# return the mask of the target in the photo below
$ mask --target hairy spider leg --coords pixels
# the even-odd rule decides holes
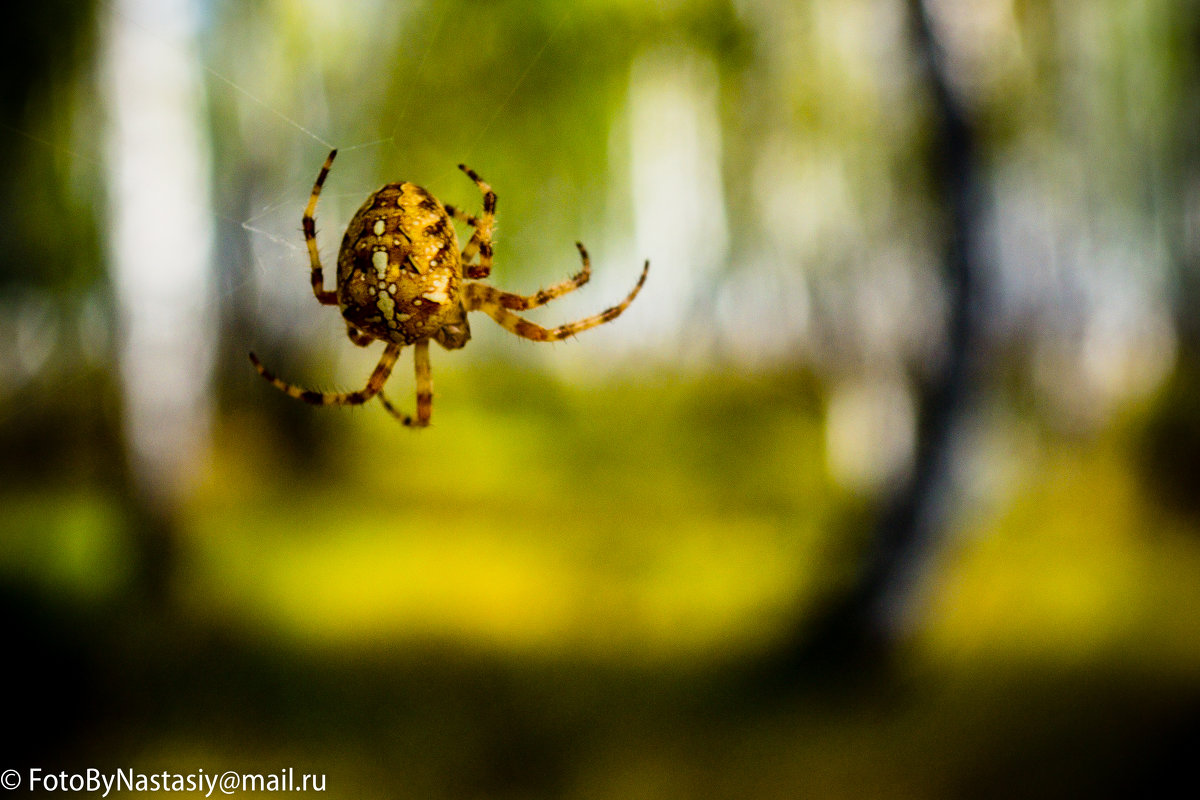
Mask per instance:
[[[347,393],[328,393],[305,389],[288,383],[275,376],[262,364],[254,353],[250,353],[250,360],[260,375],[275,387],[289,396],[314,405],[361,405],[377,395],[390,376],[402,348],[401,344],[389,343],[363,389]]]
[[[470,215],[461,209],[451,205],[442,206],[448,215],[474,228],[478,227],[480,223],[479,218]]]
[[[405,425],[411,427],[427,427],[431,420],[433,390],[428,339],[414,344],[414,366],[415,370],[417,414],[416,418],[400,412],[392,405],[381,391],[377,395],[387,411]]]
[[[490,287],[472,283],[464,285],[464,306],[468,311],[475,310],[482,311],[511,333],[533,341],[557,341],[615,319],[632,303],[644,284],[648,273],[649,264],[647,260],[637,283],[628,295],[621,303],[595,315],[550,329],[535,324],[513,313],[498,302],[489,291]],[[532,308],[534,297],[517,299],[530,302]]]
[[[483,213],[474,223],[468,222],[476,229],[461,254],[461,260],[467,279],[480,279],[489,277],[493,263],[493,237],[495,213],[497,197],[491,186],[481,179],[478,174],[463,164],[457,167],[476,183],[483,195]],[[459,209],[454,209],[454,216],[461,219]],[[470,264],[478,253],[479,264]]]
[[[316,237],[315,211],[322,187],[338,151],[334,148],[329,154],[322,167],[314,184],[312,192],[302,217],[302,226],[311,264],[311,276],[313,291],[318,301],[324,305],[338,305],[337,291],[324,289],[323,269],[320,260]]]
[[[539,291],[533,295],[527,296],[507,292],[482,284],[475,286],[473,290],[480,308],[489,305],[497,305],[510,310],[526,310],[539,307],[586,284],[591,276],[591,268],[589,256],[582,243],[576,242],[583,264],[581,271],[572,277]]]

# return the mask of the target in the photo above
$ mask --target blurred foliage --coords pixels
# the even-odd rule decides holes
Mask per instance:
[[[265,443],[249,451],[230,448],[216,484],[200,494],[205,510],[187,536],[197,562],[190,591],[200,610],[230,612],[261,629],[333,646],[400,633],[460,638],[515,652],[586,653],[600,659],[688,657],[761,644],[772,628],[765,620],[789,611],[797,586],[816,591],[824,580],[800,573],[815,562],[804,554],[827,546],[820,531],[834,495],[821,473],[815,398],[795,394],[796,380],[618,378],[609,386],[584,390],[521,371],[483,373],[455,384],[472,399],[446,397],[445,413],[461,415],[461,425],[437,425],[419,440],[395,442],[383,416],[296,479],[306,490],[256,482],[252,476],[275,458]],[[247,436],[236,423],[230,433],[239,442]],[[528,397],[517,411],[508,398]],[[778,467],[764,480],[762,463]]]
[[[1195,492],[1200,420],[1196,309],[1200,7],[1191,0],[934,3],[951,73],[980,130],[986,190],[987,358],[962,440],[948,534],[898,652],[873,673],[828,677],[757,705],[744,683],[752,665],[850,580],[889,472],[837,473],[829,450],[847,437],[830,428],[839,397],[901,399],[940,353],[945,299],[931,261],[938,217],[919,155],[929,142],[927,89],[914,80],[902,3],[883,0],[604,2],[216,2],[197,4],[212,162],[217,366],[210,382],[213,425],[198,483],[173,509],[149,509],[125,462],[117,307],[105,256],[106,196],[101,44],[111,24],[156,33],[109,2],[28,6],[7,29],[0,132],[12,165],[0,199],[0,479],[0,597],[14,665],[10,730],[26,733],[11,755],[34,766],[327,772],[331,793],[357,797],[1004,796],[1115,795],[1188,765],[1200,733],[1200,527]],[[435,427],[414,436],[377,409],[310,409],[266,388],[244,360],[252,346],[282,374],[325,388],[360,383],[373,356],[351,347],[334,312],[313,303],[299,221],[316,171],[330,143],[343,150],[317,215],[328,260],[353,209],[381,182],[409,178],[470,209],[479,199],[453,165],[470,162],[501,194],[496,284],[524,292],[570,273],[575,239],[590,242],[598,284],[543,317],[568,320],[617,298],[641,261],[631,230],[669,224],[671,208],[640,216],[634,193],[633,77],[670,69],[714,81],[722,212],[729,240],[712,273],[671,273],[658,252],[645,297],[616,325],[540,350],[480,324],[464,353],[435,352]],[[895,405],[848,419],[873,453],[903,442]],[[655,284],[691,290],[677,328],[644,327],[672,297],[649,295]],[[154,551],[165,566],[160,596],[142,586]],[[410,379],[400,369],[391,396],[408,406]]]

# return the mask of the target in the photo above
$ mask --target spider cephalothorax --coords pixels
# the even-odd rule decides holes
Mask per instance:
[[[384,353],[362,390],[346,393],[325,393],[302,389],[278,379],[251,353],[250,358],[259,374],[288,395],[315,405],[358,405],[378,396],[387,410],[408,426],[428,426],[432,408],[432,387],[427,345],[431,339],[448,349],[462,348],[471,337],[466,312],[482,310],[508,331],[533,341],[555,341],[615,319],[629,306],[644,284],[650,263],[646,262],[637,284],[621,303],[590,317],[547,330],[512,313],[538,307],[585,284],[590,278],[590,259],[582,244],[576,243],[584,266],[575,276],[529,296],[507,293],[476,281],[490,275],[496,194],[474,171],[459,165],[483,193],[483,214],[478,218],[441,203],[424,189],[408,182],[387,184],[369,197],[350,222],[338,253],[337,291],[326,290],[316,239],[314,216],[319,194],[337,152],[330,152],[317,178],[301,221],[310,258],[313,292],[322,305],[338,305],[346,321],[349,339],[361,347],[379,339],[386,343]],[[404,345],[413,345],[417,388],[417,417],[399,414],[381,392]],[[460,253],[451,217],[472,226],[474,233]]]

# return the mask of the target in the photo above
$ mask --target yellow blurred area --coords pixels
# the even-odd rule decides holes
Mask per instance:
[[[297,471],[249,415],[231,415],[220,430],[204,484],[181,517],[182,568],[175,599],[196,619],[306,646],[367,649],[391,643],[443,640],[504,655],[525,653],[630,662],[727,658],[767,646],[802,610],[843,581],[852,548],[828,525],[851,501],[826,478],[816,403],[806,410],[768,406],[793,379],[615,380],[611,385],[576,387],[524,374],[462,371],[446,369],[437,425],[414,436],[382,413],[318,411],[340,430],[336,445]],[[1084,442],[1052,441],[1022,468],[1011,501],[956,531],[942,554],[913,652],[933,664],[1083,665],[1095,660],[1183,678],[1200,667],[1200,543],[1191,527],[1156,508],[1141,484],[1125,436]],[[8,497],[0,509],[5,574],[80,601],[111,596],[129,579],[122,512],[101,493],[56,490]],[[478,401],[480,396],[519,390],[531,401],[521,409]],[[744,424],[752,441],[713,432]]]
[[[823,485],[816,418],[789,420],[779,412],[755,419],[754,440],[765,444],[727,461],[721,428],[749,424],[720,415],[746,413],[775,389],[768,382],[648,379],[575,389],[527,374],[486,382],[449,369],[435,427],[412,435],[381,413],[355,415],[344,444],[311,472],[278,483],[253,477],[273,473],[275,456],[244,420],[223,431],[208,486],[190,506],[184,535],[189,575],[180,589],[188,606],[206,616],[227,617],[262,631],[330,647],[444,637],[502,652],[530,651],[607,659],[656,659],[722,654],[763,643],[797,602],[795,587],[820,588],[811,551],[822,544],[816,525],[830,507],[829,492],[805,491]],[[531,401],[532,408],[472,407],[481,391],[516,391],[520,382]],[[704,394],[729,404],[725,410],[705,407]],[[763,460],[780,466],[759,473]]]
[[[779,381],[616,381],[612,386],[574,388],[524,375],[495,377],[449,369],[436,427],[411,437],[384,415],[366,412],[328,421],[343,428],[342,443],[300,474],[291,470],[248,416],[232,416],[221,430],[205,484],[184,514],[179,602],[195,617],[316,648],[372,648],[388,642],[445,640],[502,654],[527,653],[632,662],[727,657],[766,646],[800,611],[842,579],[845,547],[823,525],[847,500],[824,476],[819,415],[761,414],[754,422],[756,442],[740,462],[714,437],[705,442],[704,426],[760,407],[779,391]],[[1109,439],[1090,443],[1054,443],[1024,467],[1011,502],[958,531],[946,546],[914,652],[933,663],[1084,664],[1095,659],[1183,677],[1200,667],[1200,548],[1192,530],[1155,508],[1142,489],[1125,443]],[[111,595],[127,578],[119,512],[100,495],[51,493],[8,498],[1,512],[5,571],[81,599]],[[480,392],[510,390],[525,381],[527,396],[551,395],[521,412],[476,404]]]
[[[119,728],[96,752],[148,770],[186,763],[268,771],[293,763],[325,770],[331,785],[360,797],[465,796],[447,778],[495,760],[496,736],[553,774],[555,730],[594,730],[559,797],[793,796],[801,787],[817,796],[935,797],[988,782],[989,770],[1047,768],[1045,752],[1114,753],[1126,745],[1118,733],[1170,712],[1200,667],[1199,543],[1193,531],[1147,496],[1125,432],[1086,440],[1051,439],[1031,450],[1007,501],[958,529],[936,564],[920,625],[900,654],[898,677],[852,695],[820,690],[797,706],[783,700],[759,719],[689,711],[681,699],[709,691],[678,676],[735,664],[769,648],[807,610],[843,583],[857,552],[834,521],[858,502],[826,479],[820,406],[794,376],[748,379],[707,376],[616,379],[602,386],[567,385],[519,372],[446,369],[435,428],[413,436],[377,409],[325,416],[333,444],[299,458],[250,412],[231,414],[220,429],[203,487],[180,514],[179,575],[173,586],[177,648],[192,637],[254,644],[198,650],[151,673],[147,696],[166,697],[187,724],[155,723],[162,737]],[[100,495],[45,495],[2,504],[0,526],[28,534],[4,538],[5,569],[70,601],[90,603],[122,591],[121,515]],[[286,743],[260,726],[299,726],[305,735]],[[255,722],[236,710],[247,695],[271,722]],[[521,390],[521,405],[480,400]],[[376,737],[386,737],[393,762],[380,763]]]
[[[1079,667],[1095,661],[1160,675],[1192,676],[1200,666],[1200,565],[1200,543],[1195,530],[1157,508],[1138,478],[1127,442],[1105,441],[1057,445],[1026,470],[1022,489],[1008,508],[976,525],[957,533],[932,601],[927,628],[920,638],[926,657],[1031,666],[1041,663]]]

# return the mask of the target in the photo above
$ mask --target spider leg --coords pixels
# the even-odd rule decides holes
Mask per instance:
[[[414,344],[414,358],[417,398],[417,415],[415,419],[398,411],[380,391],[378,397],[386,410],[403,424],[410,427],[425,427],[429,425],[432,411],[432,383],[428,339]]]
[[[486,278],[490,275],[492,262],[492,247],[490,243],[477,243],[476,239],[478,227],[481,223],[480,218],[469,215],[454,206],[445,206],[447,213],[454,218],[466,223],[477,229],[460,255],[460,259],[464,270],[464,277],[471,279],[481,279]],[[487,263],[469,263],[481,249],[487,253]]]
[[[347,393],[327,393],[304,389],[281,380],[265,368],[254,353],[250,353],[250,360],[260,375],[275,387],[289,396],[314,405],[361,405],[377,395],[389,377],[394,367],[402,346],[398,344],[389,343],[363,389]]]
[[[586,284],[592,275],[589,256],[581,242],[576,244],[581,257],[583,265],[580,272],[568,279],[541,290],[534,295],[526,296],[502,291],[482,284],[470,285],[467,290],[475,295],[477,304],[481,308],[488,305],[498,305],[509,310],[526,310],[541,306]]]
[[[490,297],[486,291],[480,291],[480,284],[467,284],[464,288],[464,304],[467,310],[479,310],[486,313],[507,330],[521,337],[535,341],[557,341],[613,320],[619,316],[632,303],[644,284],[648,273],[650,261],[646,261],[638,282],[622,302],[595,315],[550,329],[535,324],[515,314]]]
[[[478,227],[480,223],[479,218],[470,215],[455,206],[445,204],[444,208],[447,214],[453,218],[458,220],[474,228]]]
[[[473,258],[476,251],[472,246],[481,222],[480,218],[471,215],[452,205],[445,205],[444,209],[448,215],[476,229],[472,236],[472,240],[468,242],[468,247],[463,250],[460,258],[463,264],[466,278],[477,279],[487,277],[490,273],[490,265],[486,269],[478,264],[469,264],[465,258],[468,254]]]
[[[302,218],[302,226],[310,260],[312,285],[317,300],[324,305],[338,305],[337,292],[324,289],[323,269],[320,260],[316,238],[316,225],[314,216],[321,189],[338,151],[334,149],[329,154],[318,175]]]
[[[473,235],[462,251],[461,258],[467,278],[474,279],[486,278],[490,274],[493,261],[493,236],[495,212],[497,197],[491,186],[482,180],[476,172],[460,163],[458,168],[474,181],[483,194],[483,214],[472,223],[470,216],[465,220],[475,228]],[[461,219],[459,210],[454,208],[454,217]],[[477,254],[480,260],[478,264],[470,264]]]
[[[363,347],[367,346],[373,342],[375,338],[359,329],[350,323],[347,323],[347,333],[349,338],[355,346]]]

